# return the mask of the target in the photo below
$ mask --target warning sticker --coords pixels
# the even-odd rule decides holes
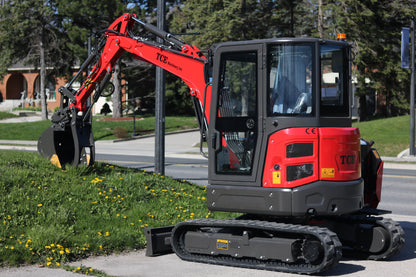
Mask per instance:
[[[321,171],[321,177],[326,178],[334,178],[335,176],[335,169],[333,168],[322,168]]]
[[[217,249],[226,250],[228,250],[228,242],[229,244],[228,240],[217,239]]]
[[[273,174],[272,177],[273,184],[281,184],[281,175],[280,173],[282,172],[278,171],[273,171],[272,174]]]

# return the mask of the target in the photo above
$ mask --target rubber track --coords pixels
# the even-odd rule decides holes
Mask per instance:
[[[334,266],[337,265],[342,256],[342,246],[336,234],[326,228],[311,226],[296,225],[254,220],[232,220],[197,219],[197,220],[182,222],[176,225],[172,233],[172,246],[175,253],[183,260],[221,265],[249,268],[293,273],[308,274],[313,274],[325,271]],[[297,235],[301,238],[312,235],[320,240],[324,248],[324,256],[321,263],[317,265],[302,263],[286,263],[282,261],[270,260],[262,260],[251,258],[235,258],[231,256],[214,256],[190,253],[185,250],[183,235],[189,230],[194,230],[201,227],[224,228],[228,227],[245,229],[249,228]]]
[[[405,242],[405,233],[399,223],[389,218],[375,217],[371,216],[359,215],[345,215],[337,218],[336,221],[346,222],[350,222],[352,224],[370,224],[374,226],[380,226],[387,230],[390,236],[390,244],[384,252],[375,254],[367,253],[355,248],[351,254],[354,256],[360,257],[364,255],[365,258],[371,260],[385,260],[390,258],[396,254],[400,252]]]

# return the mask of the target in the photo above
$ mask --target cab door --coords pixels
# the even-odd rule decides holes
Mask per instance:
[[[214,63],[213,98],[214,102],[211,107],[209,151],[209,180],[211,184],[255,186],[258,175],[259,154],[262,137],[262,126],[260,97],[262,72],[262,45],[257,43],[252,45],[229,45],[219,46],[215,52]]]

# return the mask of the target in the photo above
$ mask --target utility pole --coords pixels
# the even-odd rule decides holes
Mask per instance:
[[[411,26],[411,77],[410,100],[410,136],[409,149],[409,153],[411,156],[415,156],[415,23],[414,18],[412,15]]]
[[[165,173],[165,72],[161,67],[156,67],[156,87],[155,120],[155,172],[164,175]],[[157,0],[157,27],[160,29],[165,30],[165,0]],[[163,43],[162,39],[158,37],[158,42]]]

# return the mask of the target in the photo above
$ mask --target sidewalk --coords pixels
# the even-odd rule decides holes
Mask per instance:
[[[97,154],[113,154],[137,156],[146,156],[153,157],[155,154],[155,138],[153,134],[152,136],[137,137],[127,140],[115,140],[117,141],[107,140],[97,141],[95,144]],[[170,133],[165,135],[165,157],[181,158],[206,159],[200,155],[199,145],[200,141],[200,131],[190,130],[192,131],[186,131]]]

